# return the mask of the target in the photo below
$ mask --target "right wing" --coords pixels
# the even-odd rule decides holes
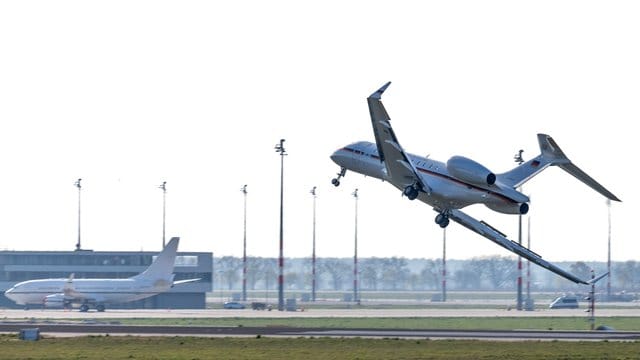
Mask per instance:
[[[401,188],[411,185],[418,184],[423,191],[430,192],[430,188],[422,179],[407,154],[400,145],[391,126],[389,117],[384,106],[381,101],[381,96],[390,84],[390,81],[383,86],[367,98],[368,105],[377,147],[380,160],[384,162],[388,176],[393,184]]]
[[[507,237],[492,227],[485,223],[477,220],[463,212],[455,209],[448,212],[449,218],[455,221],[461,225],[485,237],[506,249],[518,255],[523,257],[536,264],[565,278],[576,283],[589,285],[591,282],[585,281],[544,260],[541,256],[511,240],[507,239]]]

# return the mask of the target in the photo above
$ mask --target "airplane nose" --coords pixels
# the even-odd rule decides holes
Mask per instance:
[[[13,292],[14,288],[9,288],[11,289],[6,290],[4,293],[6,297],[12,300],[14,300],[14,294]]]
[[[334,152],[330,157],[333,162],[342,167],[348,167],[348,162],[351,158],[351,156],[347,155],[343,149],[339,149]]]

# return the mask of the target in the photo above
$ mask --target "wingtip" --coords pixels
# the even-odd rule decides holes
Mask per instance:
[[[371,93],[370,98],[379,99],[380,99],[385,90],[386,90],[391,83],[390,81],[389,81],[376,91],[372,94]]]

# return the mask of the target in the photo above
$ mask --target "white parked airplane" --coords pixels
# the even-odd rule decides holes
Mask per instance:
[[[146,298],[167,291],[174,285],[197,281],[201,279],[193,279],[174,281],[173,270],[179,241],[179,237],[174,237],[170,241],[147,269],[138,275],[124,279],[73,279],[73,273],[69,278],[29,280],[17,284],[5,292],[6,296],[18,304],[23,305],[27,308],[34,305],[47,307],[66,308],[71,308],[73,304],[80,304],[80,311],[87,312],[92,305],[99,312],[105,311],[105,304],[130,302]]]
[[[443,228],[452,220],[500,245],[508,250],[533,262],[571,281],[582,284],[592,284],[608,274],[604,274],[588,281],[579,278],[544,260],[536,253],[507,238],[504,234],[485,222],[477,220],[459,210],[473,204],[483,204],[492,210],[508,214],[526,214],[529,209],[529,198],[516,189],[549,166],[558,166],[611,200],[620,201],[617,197],[580,169],[568,159],[553,139],[546,134],[538,134],[538,138],[541,154],[505,173],[495,174],[479,163],[462,156],[453,156],[445,163],[407,153],[401,146],[391,126],[389,117],[381,101],[381,96],[390,84],[390,81],[367,98],[376,143],[361,141],[346,146],[336,151],[331,155],[331,159],[341,167],[337,177],[332,180],[333,185],[339,186],[340,180],[348,170],[387,181],[402,191],[402,194],[411,200],[417,199],[433,207],[436,212],[435,222]]]

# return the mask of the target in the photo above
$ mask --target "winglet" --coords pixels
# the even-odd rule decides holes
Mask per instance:
[[[599,276],[595,278],[591,279],[588,281],[587,282],[588,285],[592,285],[594,284],[608,275],[609,275],[609,272],[605,272],[607,273],[602,274]]]
[[[371,94],[369,98],[377,99],[381,99],[381,97],[384,92],[388,87],[391,83],[392,82],[387,82],[386,84],[372,94]]]

